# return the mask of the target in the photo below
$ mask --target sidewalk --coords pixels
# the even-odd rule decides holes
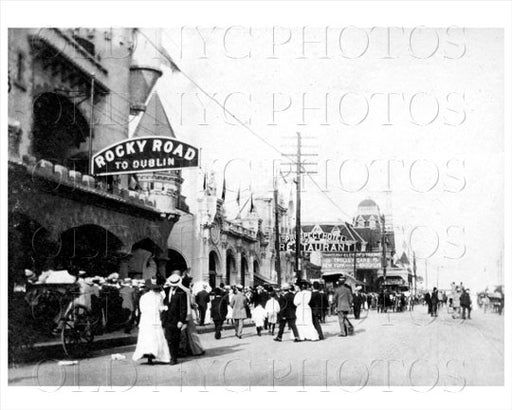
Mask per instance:
[[[57,337],[53,340],[34,344],[32,348],[27,350],[22,362],[26,362],[55,359],[62,359],[66,358],[63,349],[60,337]],[[138,328],[134,328],[130,334],[126,334],[121,330],[100,335],[95,336],[91,347],[90,352],[117,347],[137,344]],[[214,333],[214,323],[201,326],[195,325],[199,334]],[[233,324],[223,324],[223,331],[235,330]],[[246,320],[243,327],[255,327],[252,321]]]

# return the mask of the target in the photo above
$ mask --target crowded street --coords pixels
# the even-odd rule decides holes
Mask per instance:
[[[307,389],[319,389],[357,391],[366,386],[382,386],[383,390],[398,386],[410,386],[424,392],[435,386],[444,386],[454,392],[469,386],[483,386],[497,384],[503,377],[503,331],[504,317],[476,310],[471,320],[453,319],[443,307],[436,319],[426,314],[426,306],[416,306],[413,312],[378,314],[374,311],[362,312],[360,320],[352,320],[355,328],[353,337],[338,338],[339,326],[336,316],[329,316],[323,326],[326,339],[322,341],[294,343],[287,331],[282,342],[277,344],[265,330],[259,338],[254,327],[246,327],[241,340],[234,337],[234,330],[225,330],[220,340],[215,339],[213,333],[200,334],[200,338],[206,352],[201,356],[184,358],[178,366],[171,367],[164,364],[150,366],[143,362],[136,363],[130,360],[136,346],[126,346],[93,352],[90,358],[80,360],[78,365],[59,366],[57,359],[20,365],[10,370],[9,381],[11,385],[41,386],[43,390],[53,391],[60,386],[79,386],[84,392],[101,386],[102,390],[124,390],[131,386],[192,386],[199,391],[206,390],[208,386],[240,386],[232,390],[242,390],[248,386],[303,386]],[[123,354],[126,360],[112,360],[112,354]]]
[[[253,14],[236,2],[227,2],[221,13],[228,20],[210,21],[210,6],[189,3],[156,11],[161,2],[114,2],[84,11],[110,19],[122,15],[121,6],[149,16],[145,25],[129,20],[116,24],[38,22],[8,26],[5,38],[6,153],[3,270],[0,286],[5,295],[0,382],[2,410],[26,410],[31,399],[38,410],[88,409],[90,398],[106,409],[199,408],[219,409],[269,407],[284,410],[355,408],[389,410],[436,407],[453,410],[488,408],[503,402],[510,379],[510,254],[508,186],[504,105],[506,30],[494,25],[402,24],[398,7],[389,26],[376,26],[366,6],[360,9],[371,24],[356,26],[357,19],[337,24],[338,15],[323,2],[310,3],[318,24],[287,22],[299,8],[286,12],[272,3],[258,25],[230,19],[235,8],[245,20]],[[231,392],[285,392],[268,399],[224,399]],[[54,14],[65,16],[67,5],[59,4]],[[128,392],[123,396],[94,393]],[[179,17],[186,8],[192,18]]]

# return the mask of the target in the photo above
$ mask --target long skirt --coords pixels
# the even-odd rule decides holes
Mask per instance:
[[[203,347],[193,319],[189,319],[187,323],[187,328],[181,333],[180,348],[180,356],[201,355],[205,353],[205,351]]]
[[[163,329],[161,325],[154,325],[145,323],[141,326],[139,326],[139,330],[136,348],[134,353],[132,359],[136,361],[142,358],[146,355],[153,355],[156,361],[167,363],[170,362],[170,354],[167,340],[166,340]]]

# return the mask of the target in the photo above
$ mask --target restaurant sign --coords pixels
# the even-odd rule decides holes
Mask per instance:
[[[96,153],[92,158],[92,175],[114,175],[160,171],[173,170],[193,167],[197,167],[199,163],[199,150],[191,145],[181,142],[173,138],[161,136],[147,136],[141,137],[126,139],[111,145]]]
[[[356,265],[356,269],[381,269],[382,255],[378,252],[357,252],[356,254],[348,252],[334,255],[323,255],[322,260],[322,271],[352,271],[354,267],[354,258]]]

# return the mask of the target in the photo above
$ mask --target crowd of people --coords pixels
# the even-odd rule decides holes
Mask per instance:
[[[427,312],[433,317],[437,317],[440,306],[445,306],[454,319],[462,318],[463,319],[471,319],[472,303],[470,293],[470,289],[464,286],[462,282],[458,286],[453,281],[448,295],[446,291],[439,291],[435,286],[431,291],[427,291],[423,296],[424,301],[428,308]]]
[[[203,281],[193,288],[191,278],[187,272],[174,271],[166,280],[162,278],[143,281],[129,278],[120,279],[116,272],[106,277],[88,277],[84,271],[57,273],[58,279],[46,274],[39,277],[26,270],[27,283],[54,283],[73,279],[79,290],[74,302],[85,306],[104,323],[108,322],[106,311],[110,311],[121,322],[125,332],[130,333],[135,326],[139,328],[137,345],[132,360],[146,358],[150,364],[155,361],[176,364],[180,356],[205,354],[196,326],[201,327],[213,322],[215,339],[221,339],[225,322],[233,326],[235,337],[241,339],[244,334],[244,324],[250,321],[254,324],[257,336],[271,335],[276,342],[282,342],[285,330],[288,326],[290,338],[296,342],[324,340],[325,336],[321,326],[329,315],[337,315],[341,337],[354,334],[354,327],[347,316],[352,312],[355,320],[360,319],[362,311],[375,310],[379,313],[411,311],[421,301],[427,305],[429,314],[434,317],[438,315],[439,307],[445,303],[454,318],[471,319],[472,302],[467,287],[453,283],[450,292],[439,292],[436,288],[423,294],[423,301],[409,292],[386,289],[376,292],[363,292],[361,286],[352,287],[346,284],[346,278],[342,275],[333,288],[327,289],[319,282],[302,281],[277,288],[267,285],[248,287],[237,285],[226,286],[222,283],[213,290]]]
[[[209,318],[214,324],[214,337],[219,340],[222,336],[223,326],[226,321],[233,325],[235,337],[241,339],[244,334],[244,324],[248,318],[254,323],[257,336],[261,337],[265,333],[272,336],[274,341],[282,342],[286,326],[291,331],[290,337],[295,342],[325,340],[322,325],[333,303],[338,317],[340,329],[339,337],[343,337],[354,334],[354,327],[348,317],[358,299],[353,293],[351,287],[345,284],[345,278],[341,277],[332,294],[334,302],[330,304],[326,291],[318,282],[310,283],[305,280],[294,285],[286,284],[278,289],[268,286],[245,287],[237,285],[227,287],[222,284],[212,290],[205,284],[195,295],[191,290],[191,279],[177,271],[171,274],[163,286],[154,280],[147,280],[144,285],[144,292],[139,301],[140,318],[138,339],[133,360],[147,359],[148,363],[161,362],[173,365],[177,363],[183,341],[187,347],[187,354],[197,355],[205,353],[197,331],[195,320],[203,327]]]

